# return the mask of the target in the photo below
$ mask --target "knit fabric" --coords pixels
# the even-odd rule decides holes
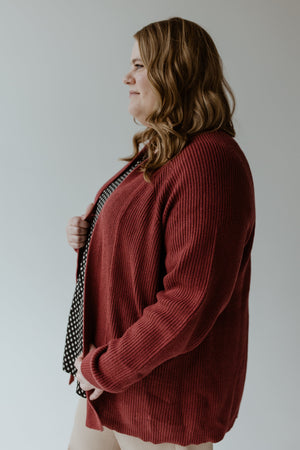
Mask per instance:
[[[233,425],[238,414],[246,376],[248,336],[248,301],[250,285],[251,256],[255,227],[255,206],[253,181],[246,157],[234,138],[222,131],[200,133],[175,156],[153,174],[151,184],[144,181],[141,171],[133,170],[106,201],[95,225],[87,258],[84,291],[83,356],[81,368],[84,377],[94,386],[105,391],[98,399],[91,401],[87,391],[87,408],[86,427],[102,430],[103,426],[155,443],[169,442],[183,446],[220,441]],[[95,202],[107,186],[129,168],[127,164],[96,193]],[[89,352],[90,344],[97,347]]]
[[[145,155],[141,154],[139,158],[134,163],[129,166],[127,170],[123,173],[106,188],[99,197],[99,198],[96,204],[96,210],[93,216],[88,233],[86,242],[82,252],[79,257],[78,275],[70,311],[68,321],[63,360],[63,370],[75,376],[77,372],[77,370],[74,364],[76,359],[83,349],[83,304],[84,278],[88,251],[93,231],[100,212],[105,202],[111,194],[133,169],[144,159]],[[80,384],[77,380],[76,393],[86,399],[86,393],[80,386]]]

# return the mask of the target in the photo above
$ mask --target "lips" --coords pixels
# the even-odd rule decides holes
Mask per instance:
[[[131,91],[129,92],[130,96],[132,94],[139,94],[139,92],[135,91]]]

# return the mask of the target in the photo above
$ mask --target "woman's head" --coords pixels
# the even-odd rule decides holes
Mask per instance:
[[[129,100],[130,98],[128,109],[131,115],[145,125],[146,125],[145,118],[159,107],[159,99],[158,95],[153,88],[151,82],[149,81],[147,69],[142,61],[137,40],[135,40],[132,51],[131,58],[131,71],[125,76],[124,81],[129,87]]]
[[[134,34],[135,41],[132,52],[132,59],[140,58],[141,62],[135,61],[143,67],[133,65],[129,74],[125,77],[124,82],[129,85],[129,90],[138,91],[141,85],[146,93],[143,99],[139,94],[130,96],[129,112],[148,128],[144,131],[137,133],[133,139],[136,155],[139,143],[148,142],[149,157],[148,166],[154,169],[178,153],[192,136],[203,131],[211,131],[222,129],[234,137],[235,133],[231,118],[235,108],[235,101],[234,96],[223,74],[222,61],[211,37],[202,27],[195,23],[178,17],[174,17],[169,19],[151,23]],[[151,161],[154,148],[159,161]],[[232,101],[232,108],[229,104],[228,93]]]

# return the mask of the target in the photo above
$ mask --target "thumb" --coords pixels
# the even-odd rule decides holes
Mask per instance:
[[[84,220],[85,220],[92,210],[94,206],[94,203],[90,203],[87,208],[84,214],[82,216],[81,214],[81,219]]]

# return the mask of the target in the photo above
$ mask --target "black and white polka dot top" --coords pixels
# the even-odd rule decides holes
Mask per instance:
[[[83,303],[84,279],[87,256],[89,245],[94,228],[102,207],[109,196],[126,177],[147,155],[144,153],[133,163],[115,180],[102,192],[97,202],[95,214],[91,223],[88,234],[86,243],[83,249],[82,256],[79,265],[79,270],[74,294],[69,315],[65,343],[63,359],[63,370],[75,376],[77,371],[74,364],[77,357],[82,351],[83,347]],[[77,382],[76,393],[86,399],[86,392],[81,388],[78,381]]]

